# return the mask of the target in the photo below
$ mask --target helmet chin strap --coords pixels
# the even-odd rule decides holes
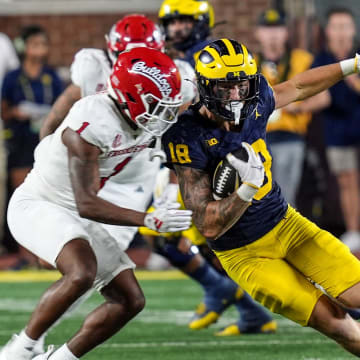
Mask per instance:
[[[238,103],[226,105],[226,107],[225,108],[230,111],[234,114],[234,124],[236,125],[240,125],[241,111],[244,105],[244,103],[239,101]]]

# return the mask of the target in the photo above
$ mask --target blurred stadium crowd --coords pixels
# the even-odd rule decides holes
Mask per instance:
[[[16,269],[39,266],[35,258],[15,243],[7,227],[6,214],[7,202],[12,193],[23,181],[32,166],[34,149],[39,141],[39,131],[53,104],[70,81],[69,70],[72,58],[79,49],[89,47],[106,48],[105,36],[114,24],[125,15],[119,4],[119,14],[104,15],[84,17],[93,24],[81,34],[80,30],[66,36],[65,42],[52,25],[60,21],[63,29],[77,20],[75,15],[18,16],[1,14],[0,39],[1,122],[0,157],[0,269]],[[360,116],[360,79],[358,75],[354,75],[322,94],[306,102],[294,104],[273,113],[268,126],[268,140],[273,154],[275,179],[281,186],[288,201],[314,222],[338,236],[355,252],[360,251],[360,203],[359,180]],[[272,85],[283,81],[313,66],[323,65],[342,60],[359,51],[356,35],[355,1],[348,1],[347,7],[334,7],[333,1],[304,1],[301,6],[298,1],[260,1],[253,5],[248,1],[243,1],[240,6],[236,0],[224,2],[214,0],[215,17],[212,13],[208,23],[211,34],[204,30],[198,14],[187,10],[178,18],[197,24],[195,31],[200,41],[225,35],[245,43],[255,56],[260,70]],[[166,268],[170,263],[153,254],[141,235],[137,234],[128,252],[139,267]],[[170,56],[183,58],[191,64],[195,59],[186,53],[186,49],[167,41],[166,48]],[[161,12],[145,14],[162,26],[163,31],[168,27]],[[67,43],[61,51],[60,41]]]

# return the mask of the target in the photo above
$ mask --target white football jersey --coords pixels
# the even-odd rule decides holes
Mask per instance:
[[[101,151],[98,161],[102,187],[105,187],[108,181],[114,184],[126,184],[137,181],[136,177],[141,174],[141,165],[136,158],[147,149],[153,139],[152,135],[141,129],[134,130],[121,115],[106,91],[98,94],[86,97],[74,104],[64,121],[54,134],[48,136],[42,140],[35,150],[35,161],[33,169],[26,179],[24,185],[28,190],[48,200],[73,210],[77,209],[71,185],[68,165],[67,150],[61,139],[63,131],[68,127],[77,132],[85,141],[98,147]],[[120,203],[114,199],[115,204]],[[135,165],[130,165],[133,161]]]
[[[80,87],[82,97],[95,94],[96,92],[104,90],[106,87],[108,79],[111,73],[112,67],[111,63],[104,50],[88,48],[85,48],[76,53],[74,60],[71,66],[71,79],[74,84]],[[184,104],[191,101],[196,97],[197,92],[195,82],[195,73],[191,65],[184,61],[179,59],[174,60],[174,61],[179,70],[181,77],[181,92]]]
[[[107,82],[112,70],[112,65],[104,50],[88,48],[85,48],[76,53],[74,60],[71,66],[71,79],[74,84],[80,87],[82,97],[95,94],[95,93],[103,90],[106,88]]]
[[[182,99],[183,103],[187,103],[191,101],[195,98],[197,94],[196,79],[195,72],[191,65],[187,62],[179,59],[175,59],[174,61],[180,73],[181,77],[181,91]]]

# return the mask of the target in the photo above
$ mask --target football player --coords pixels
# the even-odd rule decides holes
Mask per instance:
[[[163,51],[164,47],[164,39],[158,26],[144,15],[132,14],[123,18],[113,25],[108,35],[106,35],[107,45],[107,50],[95,49],[82,49],[76,55],[71,67],[71,76],[72,82],[58,99],[52,108],[41,129],[40,135],[43,139],[47,135],[53,133],[60,125],[74,103],[85,96],[92,95],[104,89],[113,65],[118,55],[127,50],[138,47],[147,47]],[[145,210],[151,200],[152,194],[155,184],[155,178],[160,165],[160,161],[151,161],[150,156],[155,150],[145,149],[138,158],[141,163],[142,172],[132,179],[133,186],[125,192],[120,191],[119,196],[127,200],[127,206],[135,206],[141,211]],[[193,82],[195,75],[193,69],[183,61],[175,61],[182,77],[181,86],[183,106],[188,105],[197,94]],[[122,250],[126,249],[136,233],[136,228],[117,228],[113,231],[119,231],[118,236],[120,246]],[[113,190],[107,185],[98,194],[106,199],[108,188],[112,197]],[[121,144],[122,138],[115,140]],[[140,185],[142,191],[137,191]]]
[[[191,233],[199,236],[190,236],[190,240],[200,247],[201,251],[206,255],[207,261],[199,254],[192,253],[191,248],[185,253],[178,250],[176,244],[167,243],[162,246],[157,246],[157,251],[168,259],[171,264],[179,268],[202,286],[204,290],[203,300],[198,306],[189,323],[190,329],[203,329],[216,321],[226,308],[233,304],[237,307],[240,317],[236,324],[232,324],[217,332],[218,336],[238,335],[246,333],[270,333],[276,331],[276,324],[266,312],[250,298],[250,296],[234,283],[218,272],[218,268],[211,268],[213,254],[208,248],[202,236],[195,229]],[[214,24],[214,13],[212,5],[208,1],[182,0],[164,0],[159,11],[159,20],[164,30],[170,50],[175,49],[176,56],[194,66],[197,58],[204,47],[211,42],[209,36]],[[168,199],[173,202],[178,196],[178,187],[176,177],[172,171],[170,177],[170,182],[158,201],[164,202]],[[151,230],[141,229],[142,233],[150,236]],[[188,235],[183,237],[189,239]]]
[[[117,58],[123,51],[138,47],[147,47],[164,51],[164,38],[158,26],[144,15],[132,14],[124,17],[112,26],[108,35],[106,35],[106,50],[91,48],[82,49],[77,53],[71,66],[71,83],[54,104],[41,129],[40,134],[41,138],[53,133],[60,125],[75,102],[86,96],[93,95],[97,92],[105,89],[109,75]],[[118,198],[122,201],[123,206],[141,211],[145,211],[152,197],[156,175],[159,170],[160,163],[156,158],[153,162],[149,156],[155,151],[151,149],[144,149],[137,157],[136,162],[132,162],[135,168],[141,168],[141,172],[137,172],[131,179],[131,184],[126,188],[114,187],[112,182],[107,183],[99,192],[99,196],[107,200],[111,200],[116,190]],[[194,85],[195,73],[191,66],[181,59],[174,61],[180,72],[182,78],[181,91],[183,104],[180,109],[187,107],[196,95],[196,89]],[[121,251],[125,251],[137,232],[137,227],[115,226],[109,226],[109,230],[117,240]],[[75,302],[65,315],[67,315],[82,303],[93,293],[92,289]],[[46,332],[36,344],[33,350],[35,354],[43,353]],[[120,146],[123,140],[119,135],[115,141]],[[40,263],[46,265],[40,258]]]
[[[182,103],[180,91],[181,81],[178,69],[169,57],[158,50],[146,48],[136,48],[120,54],[110,77],[108,90],[92,96],[85,97],[74,105],[64,121],[54,134],[47,136],[36,149],[34,169],[14,194],[9,203],[8,216],[9,227],[16,240],[23,246],[58,269],[63,276],[45,292],[25,329],[2,349],[0,359],[44,360],[49,359],[76,360],[116,333],[144,307],[144,297],[133,273],[134,264],[120,248],[111,227],[120,226],[144,226],[161,231],[180,231],[188,228],[191,222],[191,211],[177,210],[172,206],[160,207],[151,215],[124,205],[123,198],[119,198],[117,188],[121,188],[126,192],[141,169],[141,163],[137,159],[148,146],[177,120],[177,112]],[[93,286],[104,296],[105,302],[88,315],[77,333],[56,351],[51,346],[46,353],[33,357],[33,348],[37,340],[68,308],[77,299]],[[98,195],[99,190],[109,185],[113,191],[113,196],[105,199]]]
[[[360,327],[337,303],[353,308],[360,306],[360,263],[343,243],[302,216],[285,201],[277,184],[272,178],[271,166],[272,158],[267,146],[265,133],[268,119],[273,110],[323,91],[348,75],[360,72],[360,55],[337,63],[308,70],[271,88],[265,79],[257,70],[256,62],[245,46],[231,39],[219,39],[203,49],[196,64],[197,82],[201,100],[180,116],[179,122],[165,133],[162,139],[167,155],[169,166],[175,169],[186,208],[193,210],[193,221],[217,256],[228,275],[255,299],[272,311],[280,314],[304,326],[309,326],[332,338],[351,353],[360,356]],[[227,198],[217,201],[213,199],[211,181],[214,170],[219,162],[226,157],[238,172],[242,182],[241,186]],[[231,153],[242,146],[246,149],[249,158],[247,162],[235,158]],[[325,290],[326,294],[316,287],[315,282]]]
[[[190,63],[193,68],[195,66],[195,62],[200,52],[211,40],[208,38],[214,25],[214,13],[212,5],[208,1],[184,0],[164,0],[161,5],[159,12],[159,20],[163,28],[166,35],[166,39],[170,45],[170,49],[176,50],[176,56]]]

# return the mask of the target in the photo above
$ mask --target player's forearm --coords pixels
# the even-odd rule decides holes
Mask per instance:
[[[46,136],[52,134],[59,126],[61,124],[71,108],[73,104],[81,98],[81,91],[79,87],[72,84],[61,94],[54,104],[50,112],[46,118],[40,131],[40,139],[42,139]]]
[[[178,184],[178,179],[177,179],[175,171],[171,170],[170,169],[169,178],[169,183],[172,184]]]
[[[85,161],[76,157],[70,157],[69,164],[70,175],[76,203],[79,215],[84,218],[103,223],[115,225],[132,226],[144,226],[144,221],[145,213],[119,207],[112,203],[100,198],[97,194],[100,187],[98,168],[96,163],[96,159],[93,161]]]
[[[311,69],[295,76],[290,80],[294,85],[296,89],[296,101],[306,99],[323,91],[327,89],[338,82],[338,81],[342,80],[344,76],[339,63],[336,63]]]
[[[79,215],[84,218],[103,223],[115,225],[132,226],[144,226],[144,221],[145,213],[132,210],[120,207],[99,197],[98,192],[100,188],[100,176],[97,163],[98,159],[99,151],[95,146],[88,144],[81,146],[70,148],[69,151],[73,150],[73,152],[68,154],[69,158],[69,169],[72,186],[74,192],[75,200]],[[79,136],[70,130],[66,130],[63,136],[64,145],[69,145],[69,138]],[[82,154],[82,158],[73,154],[74,152]]]
[[[188,167],[179,166],[175,166],[176,173],[178,178],[182,197],[186,208],[193,211],[193,222],[203,236],[210,239],[216,239],[232,227],[237,220],[244,214],[250,203],[243,200],[235,193],[226,198],[219,201],[214,201],[212,193],[210,180],[208,174],[200,170]]]
[[[312,113],[320,111],[324,109],[325,109],[331,105],[331,97],[330,92],[326,90],[314,96],[309,98],[298,105],[298,112],[310,112]]]
[[[240,199],[238,195],[235,193],[228,197],[219,201],[212,201],[207,204],[205,211],[198,213],[194,210],[193,221],[199,230],[206,238],[215,240],[228,231],[241,217],[249,207],[250,203]]]
[[[133,210],[119,207],[93,194],[92,196],[86,196],[81,199],[77,199],[77,205],[78,211],[80,216],[94,221],[103,223],[108,224],[124,226],[144,226],[144,218],[147,213],[140,212]]]

